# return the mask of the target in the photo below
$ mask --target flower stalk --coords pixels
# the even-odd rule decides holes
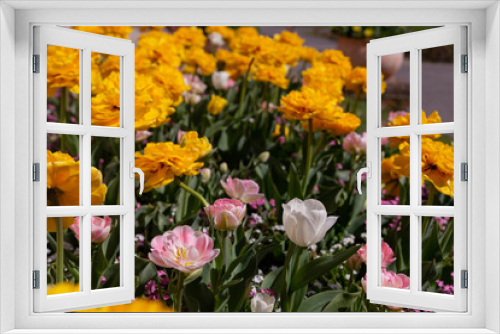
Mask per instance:
[[[254,61],[254,58],[252,58],[246,71],[243,77],[242,88],[240,93],[240,97],[238,109],[236,116],[238,117],[242,117],[243,113],[243,108],[246,92],[247,85],[249,72],[250,72],[252,65]]]
[[[64,278],[64,231],[63,222],[61,217],[56,217],[56,241],[57,245],[56,258],[56,282],[58,283],[63,282]]]
[[[309,118],[308,123],[308,133],[307,137],[306,154],[306,162],[304,170],[304,176],[302,188],[304,196],[305,198],[307,188],[309,172],[311,167],[312,161],[312,156],[313,134],[314,136],[313,129],[313,120]]]
[[[184,273],[179,271],[178,282],[178,284],[176,294],[174,309],[177,312],[181,312],[182,306],[182,302],[184,286],[185,275]]]
[[[61,90],[61,94],[59,110],[59,114],[60,122],[64,124],[65,123],[67,123],[67,115],[68,93],[68,88],[66,87],[62,87]],[[67,139],[66,135],[62,134],[61,137],[60,142],[61,152],[66,152],[66,139]]]
[[[202,203],[203,207],[205,207],[209,206],[209,204],[203,196],[198,192],[191,188],[179,179],[175,177],[174,181],[177,185],[187,192],[194,196]]]

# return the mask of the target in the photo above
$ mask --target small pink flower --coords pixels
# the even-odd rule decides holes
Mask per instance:
[[[237,228],[241,223],[245,215],[246,211],[246,207],[243,203],[236,199],[217,199],[213,205],[204,208],[205,212],[210,219],[214,221],[214,227],[218,230],[222,231],[233,230]]]
[[[148,131],[137,131],[136,134],[136,139],[135,137],[136,142],[141,142],[145,140],[151,136],[152,134],[152,132]]]
[[[195,231],[189,226],[178,226],[173,229],[175,230],[166,232],[161,236],[154,237],[151,243],[152,250],[149,254],[149,259],[158,266],[166,268],[173,268],[185,273],[190,273],[203,267],[206,263],[210,262],[219,255],[220,249],[213,249],[214,245],[213,239],[199,231]]]
[[[405,111],[390,111],[388,117],[388,121],[392,123],[396,117],[401,116],[405,117],[407,114],[407,112]]]
[[[366,132],[365,132],[361,135],[358,134],[354,132],[349,134],[344,138],[342,146],[344,150],[352,154],[358,154],[366,152]]]
[[[101,218],[92,216],[91,221],[91,242],[96,243],[100,243],[104,242],[109,235],[112,219],[108,216]],[[76,216],[74,224],[69,227],[75,233],[75,237],[79,240],[80,227],[79,223],[81,218]]]
[[[177,142],[180,143],[181,143],[182,140],[184,136],[187,132],[188,131],[185,131],[179,130],[177,134]]]
[[[387,243],[382,241],[381,246],[381,267],[384,268],[388,267],[391,263],[395,261],[397,259],[394,257],[394,253],[393,251]],[[361,258],[363,262],[367,263],[367,248],[366,244],[357,251],[358,254]]]
[[[247,180],[233,179],[229,176],[225,182],[221,180],[220,182],[225,191],[227,195],[234,199],[238,199],[244,203],[249,203],[261,199],[264,195],[259,193],[259,187],[257,183],[251,180]]]
[[[381,287],[388,287],[402,289],[410,289],[410,278],[403,274],[397,274],[392,271],[381,268]],[[366,274],[362,281],[362,285],[366,293]]]
[[[203,94],[205,91],[207,87],[205,83],[203,83],[199,77],[195,75],[188,74],[184,74],[184,80],[186,84],[190,86],[190,92],[196,94]]]

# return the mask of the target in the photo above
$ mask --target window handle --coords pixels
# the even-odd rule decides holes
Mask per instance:
[[[141,169],[134,167],[135,165],[133,161],[129,163],[130,169],[130,176],[131,178],[135,178],[135,173],[139,174],[140,182],[140,189],[139,194],[142,194],[144,189],[144,180],[145,178],[144,173]]]
[[[367,162],[367,167],[361,168],[357,173],[357,189],[359,194],[362,194],[361,184],[362,180],[362,176],[365,172],[366,173],[368,178],[371,178],[371,162]]]

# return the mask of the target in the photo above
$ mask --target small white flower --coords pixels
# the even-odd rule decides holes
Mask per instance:
[[[251,303],[251,311],[254,312],[272,312],[274,305],[275,301],[275,297],[270,295],[261,293],[258,293],[252,298]]]
[[[213,32],[208,35],[208,38],[211,44],[215,46],[223,46],[225,43],[223,38],[222,35],[216,32]]]
[[[314,199],[310,199],[303,201],[296,198],[283,205],[283,223],[287,235],[290,240],[297,245],[303,247],[308,247],[321,241],[325,237],[326,233],[336,222],[338,218],[333,216],[327,218],[327,213],[324,205],[319,201]]]
[[[184,99],[187,104],[191,105],[195,105],[201,101],[201,96],[197,94],[189,92],[186,92],[184,95]]]
[[[221,172],[225,173],[228,172],[228,167],[227,163],[224,162],[220,164],[220,168]]]
[[[259,224],[264,222],[263,218],[259,215],[257,213],[253,213],[250,215],[250,219],[254,221],[255,223]]]
[[[202,181],[203,183],[207,183],[209,180],[211,176],[211,170],[208,168],[203,168],[202,170],[201,168]]]
[[[228,86],[228,81],[230,77],[229,73],[225,71],[215,71],[212,75],[211,80],[213,85],[215,89],[222,90],[227,90]]]
[[[267,151],[265,151],[260,154],[259,153],[258,159],[260,162],[265,163],[267,162],[270,156],[270,153]]]

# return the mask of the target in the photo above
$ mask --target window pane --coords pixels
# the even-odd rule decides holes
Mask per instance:
[[[409,205],[410,186],[409,181],[410,172],[409,163],[410,152],[409,145],[409,137],[390,137],[390,138],[380,138],[381,146],[381,205]]]
[[[80,291],[79,283],[80,267],[79,246],[80,224],[79,226],[80,217],[53,217],[47,219],[47,294],[50,295]]]
[[[47,206],[76,206],[80,205],[80,181],[79,146],[80,138],[76,135],[47,134]]]
[[[120,279],[120,243],[121,231],[120,226],[121,220],[121,216],[94,216],[91,218],[92,268],[92,289],[101,289],[121,286]]]
[[[410,224],[408,216],[381,216],[381,235],[382,239],[381,248],[381,278],[379,282],[380,286],[402,289],[409,289],[410,280],[409,276],[410,266]]]
[[[121,140],[119,138],[99,137],[91,137],[92,160],[91,187],[92,197],[91,201],[92,205],[118,205],[121,203],[120,188],[120,144]]]
[[[53,122],[79,124],[80,115],[79,98],[80,72],[80,50],[57,46],[48,45],[47,48],[47,122]]]
[[[421,76],[422,80],[421,87],[421,98],[422,108],[429,116],[438,117],[434,112],[439,112],[439,116],[442,122],[454,122],[454,63],[453,61],[454,49],[452,44],[447,46],[443,46],[421,50]],[[420,124],[424,124],[429,120],[422,119]]]
[[[410,88],[409,84],[410,62],[410,52],[381,56],[381,69],[383,78],[381,104],[381,126],[400,126],[409,125],[409,117],[406,116],[409,109],[409,96]]]
[[[450,294],[454,294],[454,262],[453,258],[454,242],[454,221],[453,217],[421,217],[422,225],[422,291]]]
[[[454,134],[438,134],[436,135],[430,135],[422,136],[421,140],[422,160],[422,205],[454,206],[454,148],[453,144]]]
[[[91,92],[92,96],[91,105],[91,124],[101,126],[120,127],[120,58],[121,57],[93,52],[91,54]]]

